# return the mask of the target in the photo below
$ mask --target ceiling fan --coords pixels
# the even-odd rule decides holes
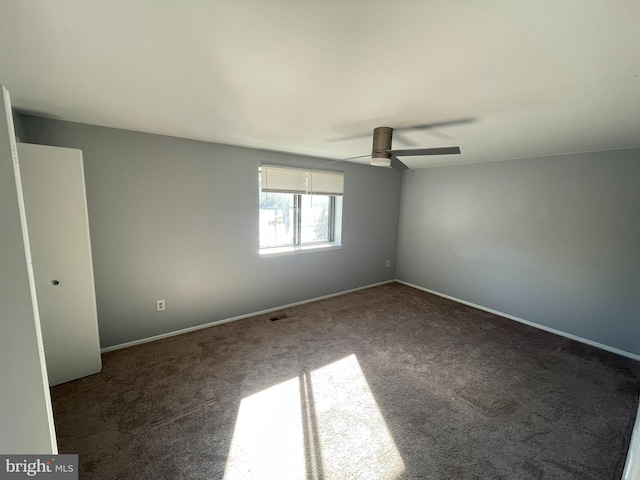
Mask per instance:
[[[426,148],[395,150],[391,150],[392,137],[394,129],[390,127],[378,127],[373,130],[373,143],[371,157],[371,165],[378,166],[390,166],[396,170],[402,171],[409,168],[397,157],[406,156],[437,155],[456,154],[460,154],[461,150],[458,146],[450,147]]]
[[[439,127],[447,127],[476,122],[478,118],[472,117],[465,118],[461,118],[408,126],[402,126],[398,128],[384,127],[378,127],[373,130],[373,144],[371,154],[363,155],[334,161],[328,163],[333,163],[361,158],[370,157],[370,164],[377,166],[390,166],[395,169],[401,171],[409,168],[397,157],[406,156],[438,155],[461,154],[460,146],[446,147],[405,149],[391,150],[393,132],[397,132],[397,136],[402,142],[411,146],[415,145],[413,141],[398,132],[400,131],[417,130],[431,130],[434,135]],[[333,141],[341,141],[354,139],[363,137],[369,134],[356,134],[350,136],[333,139]],[[436,136],[446,136],[441,133]]]

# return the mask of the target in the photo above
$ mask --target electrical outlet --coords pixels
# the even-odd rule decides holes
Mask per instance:
[[[157,300],[156,305],[157,312],[158,311],[164,311],[166,308],[165,300],[163,299],[159,300]]]
[[[388,260],[386,262],[386,267],[390,267],[391,266],[391,262],[392,261]]]

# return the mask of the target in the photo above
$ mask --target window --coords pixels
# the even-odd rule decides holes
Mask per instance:
[[[299,250],[303,247],[325,247],[340,244],[341,217],[344,173],[320,171],[265,165],[261,165],[259,179],[260,190],[259,197],[259,215],[260,249],[262,253]]]

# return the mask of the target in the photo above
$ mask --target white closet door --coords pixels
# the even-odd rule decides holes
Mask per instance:
[[[18,144],[18,150],[28,231],[32,253],[32,258],[45,355],[50,386],[55,385],[101,371],[101,363],[94,282],[89,232],[82,154],[81,150],[26,144]]]

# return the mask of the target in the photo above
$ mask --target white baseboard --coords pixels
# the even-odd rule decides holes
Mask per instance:
[[[103,348],[101,349],[102,353],[108,352],[162,339],[230,322],[281,310],[288,308],[338,296],[349,293],[389,283],[396,282],[476,308],[540,329],[636,360],[640,360],[640,356],[589,340],[507,314],[428,289],[400,280],[395,279],[368,285],[293,303],[212,322],[138,340]],[[622,480],[640,480],[640,403],[631,439]]]
[[[326,295],[305,300],[272,308],[255,312],[249,313],[234,317],[215,321],[162,334],[142,339],[106,347],[101,349],[101,353],[104,353],[125,348],[158,340],[222,324],[285,309],[300,305],[334,297],[361,290],[394,282],[397,280],[389,280]]]
[[[593,346],[614,353],[636,360],[640,360],[640,355],[638,355],[567,333],[529,321],[498,311],[469,302],[404,281],[396,280],[399,283],[460,303],[510,319],[533,327]],[[623,475],[621,480],[640,480],[640,403],[639,401],[638,410],[627,456]]]
[[[230,318],[219,320],[142,339],[106,347],[101,349],[102,353],[150,342],[213,326],[268,313],[345,294],[390,283],[396,282],[454,301],[516,321],[555,334],[639,361],[640,355],[634,354],[549,327],[470,302],[398,279],[394,279],[364,286],[297,302]]]
[[[399,283],[445,298],[485,311],[531,326],[558,335],[583,343],[623,356],[640,361],[640,355],[635,354],[593,341],[571,334],[527,320],[505,313],[479,305],[448,295],[400,280],[395,280]]]
[[[639,404],[634,427],[627,456],[626,462],[622,478],[622,480],[640,480],[640,404]]]

